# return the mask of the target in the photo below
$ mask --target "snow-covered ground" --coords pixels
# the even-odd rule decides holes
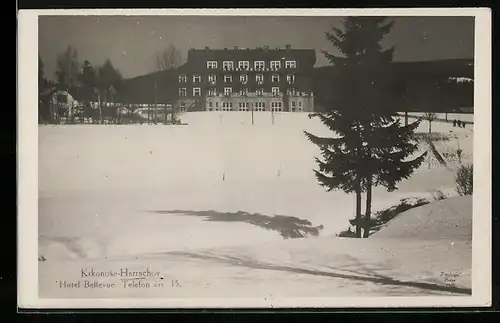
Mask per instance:
[[[306,113],[276,113],[273,124],[270,113],[255,112],[253,126],[250,112],[186,113],[181,118],[188,126],[114,125],[39,126],[39,256],[46,260],[39,262],[40,297],[271,297],[369,295],[398,295],[467,294],[470,287],[471,247],[469,238],[429,239],[374,238],[360,240],[335,238],[335,234],[344,229],[353,215],[354,197],[340,192],[326,192],[317,183],[312,170],[316,167],[314,159],[320,152],[303,136],[303,130],[326,135],[329,131],[317,120],[308,118]],[[453,139],[434,143],[441,154],[445,152],[451,167],[442,167],[431,159],[431,167],[426,163],[409,179],[400,183],[398,191],[389,193],[380,188],[374,189],[373,211],[390,207],[406,196],[432,198],[434,190],[441,190],[446,195],[455,196],[453,157],[458,147],[463,149],[463,161],[471,161],[473,128],[453,128],[451,124],[435,122],[432,129]],[[108,289],[60,288],[59,282],[82,280],[81,269],[91,267],[102,270],[141,269],[149,265],[151,270],[160,272],[169,288],[115,288]],[[453,285],[447,286],[440,272],[461,272]],[[313,237],[292,240],[283,237],[312,233]],[[472,218],[472,209],[461,208],[465,218]],[[171,288],[172,280],[178,280],[183,287]],[[419,130],[425,132],[428,125],[423,121]],[[115,277],[100,282],[113,280],[121,284]]]
[[[446,120],[450,121],[457,120],[467,122],[474,122],[474,114],[468,113],[447,113],[449,114],[441,113],[436,113],[437,118],[439,119]],[[409,114],[410,116],[423,117],[426,113],[410,112]]]

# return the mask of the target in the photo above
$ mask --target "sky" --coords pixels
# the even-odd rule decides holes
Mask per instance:
[[[325,32],[330,30],[332,26],[341,27],[342,17],[282,17],[188,16],[39,16],[39,54],[43,62],[46,76],[54,80],[57,55],[63,52],[69,45],[77,49],[80,63],[87,59],[92,65],[101,65],[108,57],[115,67],[119,69],[125,79],[155,72],[155,58],[157,53],[171,44],[179,49],[184,61],[190,48],[232,48],[236,46],[243,48],[253,48],[266,45],[271,48],[282,47],[289,43],[293,48],[316,49],[316,66],[329,65],[320,50],[327,50],[335,54],[335,49],[325,37]],[[394,61],[418,61],[453,58],[474,58],[474,17],[419,17],[414,17],[389,17],[396,22],[393,28],[382,43],[384,47],[395,46]]]

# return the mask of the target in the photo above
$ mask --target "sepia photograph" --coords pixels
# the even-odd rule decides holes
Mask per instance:
[[[490,231],[489,186],[489,78],[489,61],[479,60],[478,27],[489,32],[489,20],[478,20],[478,11],[450,13],[416,11],[348,11],[298,9],[273,11],[227,10],[156,14],[129,10],[132,14],[107,12],[38,11],[30,16],[30,51],[19,52],[30,59],[30,93],[19,107],[21,124],[28,121],[21,116],[30,113],[30,143],[38,148],[24,148],[33,157],[32,184],[30,215],[20,207],[19,221],[26,221],[34,245],[22,270],[31,294],[27,306],[77,307],[123,306],[192,307],[331,307],[368,306],[371,299],[376,306],[481,306],[473,295],[488,299]]]

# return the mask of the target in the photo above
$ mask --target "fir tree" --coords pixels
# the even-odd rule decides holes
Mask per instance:
[[[343,56],[338,56],[322,51],[342,76],[342,81],[335,90],[335,99],[331,104],[330,110],[322,114],[316,114],[327,127],[335,133],[337,137],[325,138],[306,132],[307,138],[321,149],[323,160],[316,158],[319,168],[315,173],[320,184],[331,190],[340,189],[347,193],[356,193],[355,219],[350,222],[356,226],[356,237],[361,237],[363,227],[365,238],[369,235],[369,220],[371,212],[372,194],[372,186],[382,185],[391,191],[396,189],[396,183],[409,176],[422,162],[425,154],[413,160],[406,161],[418,148],[412,140],[413,133],[418,125],[419,121],[407,126],[401,126],[387,95],[389,85],[384,78],[384,69],[392,60],[393,48],[385,50],[381,48],[380,42],[393,26],[392,22],[384,24],[386,18],[378,17],[346,17],[343,23],[344,31],[334,27],[331,33],[326,33],[327,37]],[[362,192],[367,194],[364,220],[361,214]]]

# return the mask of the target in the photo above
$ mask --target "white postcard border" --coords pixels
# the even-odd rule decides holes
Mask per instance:
[[[490,8],[424,8],[388,9],[169,9],[43,10],[20,10],[18,19],[18,162],[18,307],[23,308],[244,308],[299,308],[393,307],[475,307],[491,305],[491,228],[492,221],[491,198],[491,13]],[[39,299],[38,294],[38,157],[38,102],[37,87],[38,19],[39,15],[197,15],[242,16],[246,15],[261,16],[340,16],[353,15],[406,16],[475,16],[475,41],[474,152],[473,241],[472,296],[430,297],[357,297],[266,299],[61,299]]]

